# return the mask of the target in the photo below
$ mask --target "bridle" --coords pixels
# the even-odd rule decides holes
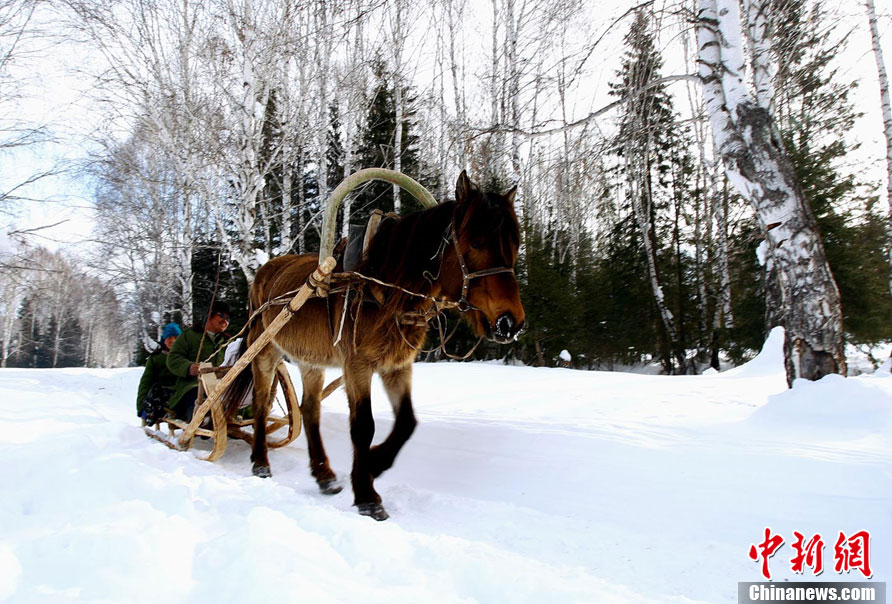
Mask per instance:
[[[458,240],[454,218],[450,223],[450,238],[453,244],[462,274],[462,285],[461,296],[457,303],[457,309],[463,313],[475,308],[470,303],[467,298],[470,286],[470,281],[474,279],[504,273],[509,273],[514,275],[514,269],[511,267],[495,267],[473,272],[469,272],[464,258],[458,244]]]
[[[447,336],[439,320],[442,312],[445,308],[453,308],[462,313],[480,309],[471,305],[467,298],[472,279],[503,273],[515,274],[513,267],[494,267],[478,271],[470,272],[458,244],[458,238],[453,217],[443,235],[437,251],[430,259],[439,258],[439,268],[436,276],[425,270],[424,276],[431,284],[440,277],[445,257],[445,251],[451,239],[462,274],[462,287],[460,299],[456,302],[439,300],[434,300],[433,308],[426,311],[412,311],[399,315],[394,315],[397,331],[408,346],[418,352],[430,352],[440,349],[445,356],[454,360],[465,360],[473,354],[483,339],[483,335],[478,339],[476,344],[465,354],[461,356],[453,355],[446,350],[446,344],[457,331],[458,323]],[[440,344],[436,347],[429,350],[420,349],[411,343],[402,332],[401,323],[405,323],[417,326],[426,326],[433,318],[437,318],[438,328],[440,335]]]

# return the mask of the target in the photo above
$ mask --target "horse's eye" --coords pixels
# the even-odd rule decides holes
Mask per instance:
[[[481,239],[476,239],[471,242],[471,247],[475,250],[481,250],[484,246],[484,241]]]

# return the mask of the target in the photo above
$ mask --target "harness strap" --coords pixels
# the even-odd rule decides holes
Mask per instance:
[[[450,234],[455,250],[462,274],[462,287],[461,296],[458,302],[458,308],[460,312],[466,312],[472,308],[470,303],[467,298],[470,286],[470,281],[473,279],[497,274],[506,273],[514,274],[514,269],[510,267],[495,267],[479,271],[469,272],[465,261],[458,244],[458,239],[455,226],[455,219],[450,224]]]

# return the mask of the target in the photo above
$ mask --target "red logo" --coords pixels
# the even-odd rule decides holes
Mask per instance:
[[[834,547],[835,564],[834,571],[841,574],[856,568],[868,579],[873,575],[870,566],[869,546],[870,536],[867,531],[861,531],[846,538],[843,532],[839,533],[838,539]]]
[[[848,537],[841,531],[834,547],[834,571],[839,574],[847,573],[853,569],[858,569],[867,579],[872,576],[869,551],[870,536],[868,531],[860,531]],[[807,566],[815,577],[823,572],[823,553],[825,545],[821,534],[815,534],[806,540],[805,535],[797,531],[792,531],[795,538],[791,545],[796,554],[790,560],[791,570],[795,573],[802,574]],[[783,537],[772,533],[771,528],[765,528],[764,539],[761,543],[750,545],[749,558],[754,561],[761,561],[761,573],[766,579],[771,580],[769,560],[781,548],[785,541]]]
[[[769,560],[784,543],[784,539],[776,534],[772,536],[770,528],[765,528],[765,540],[758,545],[758,550],[756,545],[751,545],[749,556],[752,560],[756,561],[762,559],[762,574],[766,579],[770,579]]]
[[[795,530],[793,534],[797,540],[791,545],[797,553],[791,561],[791,567],[793,572],[801,574],[805,566],[810,567],[815,576],[820,575],[823,571],[823,555],[824,543],[820,534],[815,534],[806,544],[804,535]]]

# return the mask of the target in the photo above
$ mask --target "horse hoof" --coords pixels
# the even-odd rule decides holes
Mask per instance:
[[[271,477],[271,471],[269,466],[259,466],[255,465],[252,470],[253,475],[262,478],[267,478]]]
[[[335,495],[339,493],[343,490],[343,485],[338,484],[336,480],[326,480],[328,481],[317,482],[321,493],[327,495]]]
[[[381,503],[370,503],[368,504],[358,504],[357,506],[359,514],[364,516],[368,516],[378,521],[388,520],[389,516]]]

